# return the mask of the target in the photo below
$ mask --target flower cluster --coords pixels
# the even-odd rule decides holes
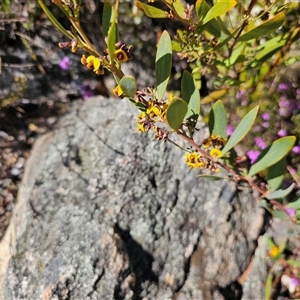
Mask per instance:
[[[227,140],[215,135],[211,135],[208,139],[204,140],[203,145],[203,146],[206,150],[207,153],[209,149],[209,154],[217,159],[221,157],[222,155],[222,151],[219,149],[222,149],[225,145],[227,141]]]
[[[108,49],[104,49],[104,56],[102,57],[97,57],[93,55],[86,56],[84,53],[81,58],[81,63],[87,67],[89,69],[91,69],[98,75],[104,74],[104,67],[109,68],[109,58]],[[123,42],[119,42],[115,44],[114,59],[117,63],[120,63],[125,62],[131,59],[132,59],[131,50],[132,52],[132,46],[127,47],[126,44],[122,43]],[[117,92],[117,95],[120,96],[119,93],[121,92]]]
[[[104,70],[102,62],[100,58],[92,55],[88,56],[88,57],[84,54],[83,54],[81,59],[81,63],[87,67],[88,69],[92,69],[97,75],[104,74]]]
[[[156,100],[155,97],[151,97],[149,100],[145,100],[146,93],[142,91],[138,91],[135,101],[140,104],[144,106],[144,111],[139,114],[137,122],[138,131],[143,132],[148,132],[151,128],[155,133],[154,138],[165,142],[168,138],[169,131],[165,129],[157,126],[155,123],[160,122],[164,122],[165,118],[166,111],[169,106],[172,96],[165,100]],[[117,92],[118,87],[114,90]],[[152,91],[147,91],[150,92]]]
[[[185,158],[186,156],[186,161],[187,165],[191,168],[208,169],[213,172],[220,172],[220,169],[214,161],[204,157],[199,153],[197,152],[192,152],[190,153],[186,153]]]
[[[125,44],[120,41],[115,44],[114,59],[118,62],[120,63],[125,62],[132,59],[133,58],[131,53],[133,48],[132,45],[131,45],[127,47],[126,44]],[[107,59],[108,58],[109,52],[107,48],[106,50],[105,48],[104,53]]]
[[[217,164],[217,162],[222,156],[222,152],[221,150],[225,145],[227,141],[219,136],[213,135],[212,134],[209,138],[204,141],[202,146],[203,146],[205,152],[208,153],[211,158],[203,157],[200,153],[196,152],[187,153],[186,156],[186,162],[190,168],[198,168],[202,169],[205,168],[210,170],[214,172],[220,172],[220,170]]]

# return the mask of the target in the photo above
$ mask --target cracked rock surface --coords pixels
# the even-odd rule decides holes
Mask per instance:
[[[238,277],[245,271],[253,255],[263,224],[263,214],[250,188],[236,186],[234,182],[224,181],[212,182],[197,178],[197,172],[189,170],[184,162],[183,152],[174,146],[154,140],[151,135],[137,133],[135,120],[137,112],[133,106],[125,100],[107,99],[96,97],[84,102],[74,103],[68,114],[64,116],[54,130],[39,138],[27,163],[12,221],[0,246],[0,299],[182,299],[241,299],[244,287],[237,282]],[[257,285],[257,289],[247,289],[248,296],[261,294],[262,285]]]

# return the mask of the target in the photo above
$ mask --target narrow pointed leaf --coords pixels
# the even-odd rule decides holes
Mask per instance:
[[[269,193],[266,194],[265,197],[270,200],[273,199],[280,199],[285,197],[292,192],[292,191],[294,187],[294,183],[292,184],[288,188],[283,190],[284,189],[280,189],[273,192]]]
[[[104,4],[103,12],[102,23],[102,28],[104,37],[106,37],[108,36],[108,32],[110,27],[112,16],[112,5],[109,0],[106,0]]]
[[[221,29],[219,24],[216,19],[213,19],[211,20],[207,23],[206,24],[205,30],[214,36],[218,38],[222,37],[221,36]]]
[[[120,80],[119,84],[122,90],[127,97],[134,97],[137,90],[137,84],[135,78],[131,76],[125,76]]]
[[[203,25],[204,24],[217,17],[223,15],[231,9],[237,4],[237,2],[233,0],[228,0],[226,1],[221,1],[216,3],[207,13],[203,21]]]
[[[143,3],[139,1],[136,1],[135,4],[138,8],[144,12],[145,14],[146,15],[151,18],[167,18],[167,13],[166,15],[165,11],[164,11],[153,6],[148,5]]]
[[[155,64],[156,77],[157,91],[157,95],[158,99],[162,99],[164,94],[166,90],[170,75],[172,63],[172,46],[170,37],[167,31],[164,31],[161,36],[157,46],[157,50]]]
[[[188,110],[188,107],[185,101],[179,98],[173,98],[173,99],[168,108],[166,112],[166,118],[169,125],[172,129],[177,130],[181,125]]]
[[[117,12],[113,11],[113,19],[108,31],[108,40],[107,42],[108,50],[110,58],[110,63],[112,64],[114,60],[114,54],[116,41],[118,40],[117,35],[118,37],[117,27],[117,23],[116,25],[117,18],[116,13]]]
[[[200,95],[193,78],[191,74],[187,71],[185,70],[183,74],[182,80],[181,83],[181,94],[183,99],[188,105],[188,111],[185,117],[187,119],[192,116],[193,116],[194,119],[197,119],[199,115],[200,111]]]
[[[175,11],[180,18],[185,19],[185,7],[183,5],[181,1],[177,1],[173,3],[173,7]]]
[[[280,27],[283,23],[285,19],[285,15],[282,11],[272,18],[264,22],[260,25],[256,27],[256,26],[251,30],[242,35],[238,38],[238,41],[248,41],[252,39],[259,38],[268,35],[273,32]]]
[[[244,138],[251,128],[254,122],[258,112],[259,107],[257,106],[252,109],[252,110],[248,112],[240,122],[229,139],[225,146],[222,150],[223,155],[226,153],[237,144]]]
[[[205,104],[209,103],[213,101],[219,100],[221,98],[226,94],[227,90],[228,89],[220,89],[222,90],[218,90],[211,92],[208,96],[204,97],[201,101],[201,104]]]
[[[227,137],[227,125],[226,114],[223,103],[219,100],[213,105],[213,106],[210,112],[208,126],[209,124],[210,133],[213,135],[219,136],[224,139],[228,138]]]
[[[213,175],[201,174],[196,176],[203,179],[207,179],[209,181],[215,181],[227,179],[229,178]]]
[[[206,2],[206,1],[201,0],[197,0],[196,5],[196,12],[198,17],[199,23],[203,24],[202,23],[202,21],[205,17],[210,8]]]
[[[272,279],[273,277],[271,272],[270,272],[267,277],[267,279],[265,285],[265,300],[271,300],[272,290]]]
[[[280,160],[288,154],[288,153],[292,148],[295,142],[296,138],[293,136],[288,136],[279,139],[274,142],[273,142],[271,146],[264,150],[264,155],[261,155],[261,157],[256,163],[252,165],[249,171],[249,176],[252,176],[263,170],[264,170],[278,162]]]
[[[267,173],[266,179],[267,179],[268,186],[270,190],[274,190],[278,189],[281,185],[283,181],[286,168],[286,165],[285,158],[283,158],[275,164],[268,168]]]

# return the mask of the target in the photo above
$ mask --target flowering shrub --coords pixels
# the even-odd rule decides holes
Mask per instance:
[[[132,47],[118,40],[118,16],[120,1],[105,1],[104,5],[101,31],[106,45],[104,49],[97,49],[91,42],[81,26],[80,19],[80,12],[83,8],[80,0],[52,0],[61,10],[71,24],[70,28],[63,27],[51,12],[51,7],[46,6],[43,0],[37,1],[52,22],[69,40],[59,43],[60,48],[70,48],[71,52],[82,51],[81,63],[98,76],[110,71],[117,83],[112,93],[117,97],[126,98],[140,110],[137,120],[137,128],[141,133],[153,131],[155,139],[165,142],[169,141],[176,145],[172,139],[174,134],[182,138],[187,144],[184,148],[187,167],[195,169],[201,169],[203,173],[199,177],[216,180],[224,179],[247,183],[261,194],[261,205],[267,209],[275,216],[281,211],[281,217],[294,225],[296,233],[299,234],[298,221],[300,210],[300,198],[289,204],[284,203],[285,199],[293,190],[294,184],[282,189],[286,165],[286,156],[292,150],[298,154],[300,147],[295,145],[296,136],[289,136],[286,125],[277,128],[278,139],[268,141],[257,135],[254,140],[257,149],[246,150],[247,155],[239,157],[235,151],[236,146],[248,135],[252,127],[256,133],[269,128],[273,116],[270,111],[265,110],[261,115],[261,126],[254,125],[259,111],[258,105],[253,105],[248,95],[258,93],[265,79],[270,76],[275,68],[284,62],[285,55],[298,38],[300,29],[295,12],[299,8],[299,4],[280,0],[271,3],[263,1],[214,1],[215,5],[209,5],[210,1],[197,0],[194,5],[184,4],[180,0],[144,1],[136,1],[134,5],[147,16],[154,19],[168,19],[173,20],[176,34],[164,30],[158,39],[155,62],[156,85],[152,87],[138,87],[136,78],[125,74],[122,65],[133,58]],[[292,297],[296,293],[299,275],[291,271],[292,267],[299,267],[299,263],[292,259],[287,259],[284,251],[289,245],[276,245],[270,240],[269,257],[281,264],[290,275],[289,279],[282,276],[283,284],[287,286]],[[278,86],[281,93],[279,103],[279,116],[284,119],[288,119],[300,108],[296,101],[288,96],[289,84],[282,83]],[[181,75],[181,87],[179,91],[168,92],[168,88],[174,55],[187,62],[190,71],[184,70]],[[227,111],[221,100],[229,96],[233,98],[232,103],[236,111],[244,111],[246,106],[253,106],[238,123],[235,127],[227,123]],[[200,117],[207,121],[210,133],[209,138],[196,143],[194,136],[197,131],[197,122]],[[212,91],[201,100],[199,91],[206,77],[212,78]],[[271,299],[274,274],[271,269],[266,290],[266,298]],[[208,116],[201,112],[200,106],[211,105],[211,110]],[[70,66],[66,57],[59,66],[64,70]]]

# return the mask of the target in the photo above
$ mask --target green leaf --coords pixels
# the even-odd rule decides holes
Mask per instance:
[[[102,28],[104,37],[108,36],[108,32],[110,27],[112,16],[112,5],[109,0],[106,0],[104,4],[103,10],[102,23]]]
[[[272,292],[272,281],[273,277],[271,272],[270,272],[267,277],[265,285],[265,300],[271,300]]]
[[[288,33],[283,36],[277,36],[267,41],[259,47],[257,51],[255,56],[255,60],[262,62],[266,61],[269,58],[276,52],[281,48],[285,46],[290,42],[295,40],[299,38],[300,30],[299,26],[298,28],[294,29],[293,32]]]
[[[242,60],[245,60],[244,51],[245,53],[245,43],[239,43],[234,49],[232,52],[232,53],[228,58],[224,59],[223,63],[224,63],[227,68],[234,65],[239,62],[243,62],[241,60],[242,57]]]
[[[173,3],[173,7],[175,11],[180,18],[185,19],[185,7],[183,5],[181,1],[177,1]]]
[[[64,28],[61,24],[54,16],[48,8],[46,4],[45,4],[43,0],[37,0],[39,4],[49,19],[58,30],[62,32],[65,36],[72,40],[74,39],[74,35],[72,34]]]
[[[295,267],[300,268],[300,262],[299,261],[291,260],[293,259],[288,259],[287,262],[288,264]]]
[[[203,179],[207,179],[209,181],[216,181],[220,180],[229,179],[226,177],[222,177],[214,175],[201,174],[196,176]]]
[[[207,104],[213,101],[219,100],[221,98],[227,93],[227,89],[222,89],[220,90],[216,90],[212,92],[207,96],[205,97],[201,100],[201,104]]]
[[[117,16],[115,11],[113,9],[113,19],[108,31],[108,40],[107,42],[108,50],[110,58],[110,63],[113,64],[114,62],[114,54],[116,41],[118,40],[117,22]]]
[[[181,125],[188,110],[188,108],[187,103],[183,100],[179,98],[173,98],[166,112],[166,118],[169,125],[172,129],[177,130]]]
[[[158,43],[155,64],[156,77],[157,91],[157,96],[159,100],[162,99],[164,94],[166,90],[170,75],[172,63],[172,46],[170,37],[167,31],[164,31],[161,36]]]
[[[205,30],[214,36],[218,38],[221,37],[221,29],[219,25],[219,24],[216,19],[213,19],[209,21],[206,25]]]
[[[166,12],[153,6],[148,5],[143,3],[139,1],[136,1],[135,4],[138,8],[144,12],[148,17],[153,18],[167,18],[167,16]]]
[[[273,192],[267,193],[265,195],[266,198],[270,200],[273,199],[279,199],[283,198],[292,192],[292,191],[294,187],[294,183],[292,184],[288,188],[283,190],[284,189],[280,189]]]
[[[137,89],[137,84],[135,78],[131,76],[125,76],[120,80],[119,84],[122,90],[127,97],[134,97],[136,93]]]
[[[280,160],[288,154],[288,153],[292,148],[295,142],[296,138],[293,136],[288,136],[279,139],[273,142],[272,145],[265,149],[260,157],[261,157],[257,162],[252,165],[249,171],[249,176],[252,176],[263,170],[264,170],[278,162]]]
[[[258,26],[253,26],[255,27],[251,30],[242,35],[238,38],[238,41],[248,41],[252,39],[259,38],[268,35],[273,32],[280,27],[283,23],[285,19],[285,15],[282,11],[272,18],[264,22]]]
[[[286,165],[285,158],[282,159],[270,167],[268,168],[266,177],[269,189],[274,190],[278,189],[281,185],[283,181],[284,177],[284,174],[286,169]]]
[[[286,206],[288,208],[293,208],[299,210],[300,210],[300,199],[299,197],[296,201],[288,203]]]
[[[232,0],[228,0],[226,1],[221,1],[216,3],[207,13],[204,19],[203,20],[203,24],[204,24],[217,17],[223,15],[228,11],[234,7],[237,3],[236,1]]]
[[[258,112],[259,107],[257,106],[252,109],[252,110],[248,112],[240,122],[229,139],[225,146],[222,150],[223,155],[225,154],[232,148],[237,144],[244,138],[251,128],[254,122]]]
[[[221,30],[227,35],[231,35],[231,33],[228,29],[227,26],[220,17],[218,17],[216,18],[219,24]]]
[[[201,0],[197,0],[196,5],[196,11],[198,18],[200,24],[202,24],[202,21],[206,15],[210,8],[209,7],[207,3],[206,2],[206,1]]]
[[[213,106],[210,112],[208,125],[210,130],[211,135],[214,135],[219,136],[224,139],[228,138],[227,137],[227,126],[226,113],[224,107],[224,106],[221,100],[218,100]]]
[[[195,119],[199,119],[198,118],[200,111],[200,95],[193,78],[191,74],[187,71],[185,70],[182,77],[181,86],[181,92],[183,100],[188,104],[188,111],[185,117],[187,119],[192,116],[194,120]]]

